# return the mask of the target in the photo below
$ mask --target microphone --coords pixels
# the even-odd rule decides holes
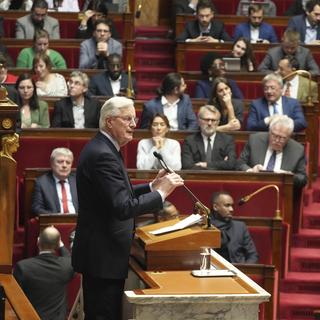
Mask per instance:
[[[191,196],[195,201],[195,210],[202,212],[203,215],[205,215],[205,220],[206,218],[205,225],[206,223],[208,229],[211,227],[210,222],[209,216],[210,214],[210,209],[203,204],[188,187],[184,184],[183,185],[183,186],[185,189]],[[166,172],[171,173],[175,173],[175,171],[170,168],[166,163],[163,158],[161,154],[155,151],[154,150],[153,154],[159,161],[159,162],[161,166]]]
[[[277,185],[271,184],[272,185],[267,185],[262,187],[258,189],[252,193],[248,195],[244,196],[239,200],[238,205],[240,206],[244,204],[249,201],[252,197],[261,192],[267,189],[274,188],[272,189],[276,190],[277,200],[275,214],[275,218],[277,219],[281,219],[280,204],[279,206],[280,200],[280,194],[279,189]]]

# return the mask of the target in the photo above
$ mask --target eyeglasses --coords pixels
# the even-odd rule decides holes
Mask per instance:
[[[128,116],[114,116],[114,118],[119,118],[128,124],[132,123],[133,121],[136,125],[138,123],[139,119],[140,118]]]
[[[98,33],[110,33],[110,30],[98,29],[94,30]]]
[[[205,118],[200,118],[201,120],[207,123],[211,122],[216,123],[220,122],[219,121],[219,119]]]
[[[287,137],[281,136],[276,134],[272,132],[270,132],[271,135],[274,140],[278,140],[280,142],[284,142],[289,138]]]

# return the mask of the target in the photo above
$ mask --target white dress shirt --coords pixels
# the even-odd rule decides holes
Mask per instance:
[[[276,155],[276,157],[274,169],[275,172],[280,170],[281,168],[283,153],[284,152],[277,152]],[[263,166],[264,170],[266,170],[268,163],[272,155],[274,150],[273,150],[270,148],[268,148],[266,154]]]
[[[67,197],[68,214],[69,213],[76,213],[75,210],[75,208],[73,204],[71,190],[70,186],[69,181],[67,178],[65,181],[64,179],[64,186],[66,191]],[[61,213],[63,213],[62,194],[62,186],[59,179],[54,175],[53,176],[56,184],[56,188],[58,196]]]
[[[163,109],[164,113],[168,119],[169,121],[171,131],[172,130],[178,130],[178,101],[179,103],[180,99],[177,100],[171,104],[168,102],[165,96],[162,96],[161,98],[161,102],[163,106]]]

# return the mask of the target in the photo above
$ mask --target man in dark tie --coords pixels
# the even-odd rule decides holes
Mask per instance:
[[[76,272],[82,273],[83,285],[85,319],[100,319],[117,320],[121,319],[121,304],[125,279],[128,273],[128,262],[134,231],[134,217],[161,209],[167,196],[171,194],[176,187],[183,185],[183,181],[179,175],[161,170],[151,183],[132,186],[129,178],[119,149],[132,140],[137,121],[133,100],[123,97],[113,97],[105,102],[101,110],[99,126],[100,130],[97,134],[84,148],[81,153],[77,169],[77,185],[79,200],[79,212],[72,254],[72,264]]]
[[[198,115],[198,120],[200,131],[186,138],[182,147],[182,169],[198,169],[221,170],[231,170],[235,169],[236,161],[235,145],[232,137],[226,134],[220,132],[216,132],[220,119],[220,113],[216,107],[209,105],[205,105],[200,108]]]
[[[62,213],[64,214],[69,213],[77,213],[78,209],[78,201],[76,185],[76,177],[71,171],[73,160],[73,155],[72,151],[66,148],[57,148],[52,151],[50,158],[51,171],[37,178],[35,184],[32,199],[32,212],[37,215],[41,214]]]
[[[270,123],[274,118],[280,115],[286,115],[294,120],[294,131],[296,132],[305,129],[307,125],[301,106],[298,100],[290,97],[282,96],[283,84],[283,80],[279,74],[272,73],[265,76],[262,81],[264,93],[264,97],[254,100],[250,105],[250,110],[248,115],[247,126],[247,131],[267,131]]]
[[[242,152],[238,161],[238,169],[242,171],[251,172],[272,171],[278,173],[294,173],[294,187],[302,187],[307,184],[306,163],[304,148],[301,144],[290,138],[293,131],[294,124],[292,119],[284,115],[273,118],[270,124],[268,133],[266,132],[251,134]]]

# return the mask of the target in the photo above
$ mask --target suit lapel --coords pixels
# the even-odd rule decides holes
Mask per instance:
[[[87,98],[88,97],[84,97],[84,121],[85,119],[84,124],[85,128],[87,127],[89,114],[89,109],[90,107],[89,102]]]
[[[67,105],[66,112],[68,118],[73,125],[74,125],[73,107],[73,103],[71,98],[70,97],[67,101]]]
[[[106,91],[107,93],[110,92],[111,92],[113,97],[114,93],[110,82],[110,79],[107,72],[106,71],[103,78],[102,76],[103,81],[101,82],[102,90],[99,91],[104,92]]]
[[[56,207],[56,211],[57,213],[61,211],[57,190],[56,185],[52,172],[51,172],[49,176],[50,177],[49,182],[50,180],[49,188],[52,190],[47,190],[50,192],[48,193],[53,195],[53,199],[55,207]]]
[[[199,152],[201,156],[201,161],[206,161],[206,156],[205,152],[203,139],[201,134],[200,132],[198,133],[197,134],[195,138],[196,142],[196,147],[197,147]]]

